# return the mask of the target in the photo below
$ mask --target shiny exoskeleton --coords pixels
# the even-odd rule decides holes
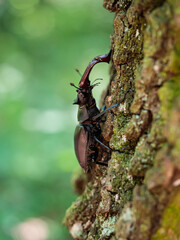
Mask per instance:
[[[101,131],[99,123],[101,116],[109,110],[118,105],[118,103],[108,108],[104,112],[100,112],[96,105],[96,102],[92,94],[92,89],[99,84],[98,83],[90,85],[89,75],[92,69],[97,63],[104,62],[109,63],[111,55],[111,51],[107,54],[98,56],[91,61],[85,71],[79,83],[79,86],[77,87],[72,83],[70,84],[77,89],[77,98],[73,104],[79,104],[78,113],[78,124],[75,130],[74,141],[75,152],[79,163],[86,173],[89,171],[90,162],[94,162],[101,165],[107,165],[107,163],[99,162],[97,160],[98,150],[96,146],[96,142],[100,143],[104,148],[111,150],[111,149],[102,143],[99,139],[101,135]]]

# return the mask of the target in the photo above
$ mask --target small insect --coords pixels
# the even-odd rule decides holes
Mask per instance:
[[[108,54],[102,55],[96,57],[90,62],[81,78],[78,88],[72,83],[69,84],[76,88],[77,93],[77,97],[73,104],[79,105],[78,112],[78,123],[79,123],[76,127],[74,137],[74,145],[76,156],[81,166],[87,173],[90,169],[90,162],[94,162],[97,164],[107,166],[107,162],[101,162],[97,161],[98,152],[98,148],[95,146],[97,141],[100,145],[109,150],[113,150],[111,148],[102,143],[99,139],[101,135],[101,131],[99,122],[101,121],[101,117],[108,111],[113,108],[118,106],[118,104],[113,105],[105,110],[100,112],[96,105],[96,102],[92,94],[92,89],[96,86],[98,86],[99,82],[90,85],[89,75],[92,69],[97,63],[104,62],[109,63],[111,56],[111,50]]]

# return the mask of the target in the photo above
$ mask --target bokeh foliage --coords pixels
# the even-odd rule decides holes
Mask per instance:
[[[89,61],[94,57],[108,52],[110,44],[109,36],[112,28],[112,16],[102,6],[102,2],[94,0],[1,0],[0,5],[0,239],[5,240],[15,239],[12,229],[21,222],[34,217],[45,219],[48,224],[50,232],[49,239],[55,240],[60,239],[64,240],[71,239],[65,228],[61,226],[61,221],[65,211],[75,198],[71,185],[71,178],[73,170],[79,167],[73,151],[73,134],[76,123],[76,114],[77,108],[71,105],[75,96],[75,90],[68,84],[71,82],[78,83],[79,77],[74,70],[77,66],[82,73]],[[95,67],[95,73],[91,75],[92,79],[96,77],[104,77],[104,83],[107,78],[107,72],[108,66],[101,66]],[[96,96],[100,97],[101,87],[96,90]]]

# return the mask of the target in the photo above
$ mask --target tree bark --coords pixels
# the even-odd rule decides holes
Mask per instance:
[[[105,140],[110,143],[110,148],[122,150],[122,152],[112,152],[107,168],[97,165],[93,167],[90,179],[81,175],[76,178],[76,185],[77,191],[82,192],[82,184],[78,185],[78,182],[87,183],[85,190],[77,199],[67,211],[64,221],[74,239],[103,240],[107,239],[132,240],[176,240],[180,239],[180,124],[180,1],[176,0],[104,0],[104,6],[107,10],[115,12],[114,27],[114,33],[111,37],[111,47],[113,51],[112,64],[110,74],[110,83],[104,98],[104,103],[108,107],[121,101],[126,94],[124,102],[116,109],[107,114],[106,120],[102,125],[102,134]],[[101,154],[101,158],[107,157],[106,153]]]

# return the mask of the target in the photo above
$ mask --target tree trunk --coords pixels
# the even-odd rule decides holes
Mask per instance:
[[[126,94],[125,100],[119,105],[118,109],[112,111],[106,115],[106,120],[102,126],[102,134],[105,140],[110,143],[111,148],[120,150],[123,152],[112,152],[109,162],[108,167],[93,165],[90,181],[83,176],[76,179],[77,190],[81,191],[82,184],[77,183],[88,181],[84,193],[72,205],[67,211],[64,221],[74,239],[103,240],[107,239],[132,240],[176,240],[180,239],[180,146],[180,35],[180,1],[176,0],[104,0],[104,7],[110,11],[115,12],[114,27],[114,33],[111,39],[111,47],[113,51],[112,60],[110,84],[103,100],[107,107],[121,101]]]

